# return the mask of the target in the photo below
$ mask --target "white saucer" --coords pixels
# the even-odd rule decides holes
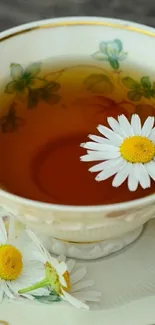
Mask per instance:
[[[0,305],[0,321],[0,325],[49,325],[53,324],[60,325],[103,325],[150,325],[155,324],[155,220],[151,220],[145,228],[139,239],[131,245],[123,250],[108,257],[100,260],[86,262],[82,261],[76,262],[80,265],[86,264],[90,278],[94,279],[96,283],[95,289],[102,291],[102,296],[100,305],[91,305],[91,311],[78,310],[65,303],[59,302],[48,305],[33,301],[13,302],[6,300]]]
[[[83,243],[67,242],[63,241],[50,237],[42,235],[38,233],[37,234],[46,248],[49,252],[58,255],[64,255],[71,258],[75,259],[86,260],[94,260],[103,257],[105,257],[120,250],[134,242],[140,235],[142,233],[143,227],[144,226],[141,226],[119,237],[102,241],[91,243]]]

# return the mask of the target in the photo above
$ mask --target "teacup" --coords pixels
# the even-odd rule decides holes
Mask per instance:
[[[132,69],[134,65],[145,70],[150,79],[155,81],[154,57],[155,47],[155,30],[152,28],[129,22],[112,19],[87,17],[85,18],[64,18],[47,20],[28,24],[0,33],[0,56],[1,60],[0,71],[0,80],[11,77],[9,68],[12,62],[16,62],[25,67],[32,63],[58,58],[59,62],[64,57],[70,56],[75,57],[84,57],[86,62],[90,62],[94,59],[92,54],[97,52],[96,59],[101,60],[100,55],[105,55],[105,60],[115,71],[116,78],[121,73],[126,65]],[[1,214],[12,213],[23,223],[33,229],[42,239],[47,248],[54,253],[59,254],[64,254],[71,257],[87,259],[93,259],[105,256],[118,250],[133,242],[141,233],[144,225],[147,221],[155,216],[155,194],[146,197],[141,199],[123,203],[95,206],[72,206],[44,203],[23,198],[13,194],[1,187],[0,194],[0,198]],[[134,114],[134,108],[140,100],[140,94],[135,93],[132,85],[128,85],[125,91],[132,90],[132,96],[130,96],[131,108]],[[155,115],[155,97],[146,96],[146,106],[150,113]],[[111,46],[115,49],[115,62],[111,58],[111,53],[108,47],[100,51],[100,44],[103,40],[106,43],[111,42]],[[5,129],[7,126],[3,118],[1,125]],[[10,99],[9,94],[5,94],[6,101]],[[22,148],[21,150],[21,161],[22,159]],[[4,115],[0,113],[1,117]]]

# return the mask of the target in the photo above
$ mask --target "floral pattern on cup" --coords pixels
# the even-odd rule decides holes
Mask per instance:
[[[24,119],[18,116],[17,115],[14,105],[13,103],[10,107],[10,108],[7,115],[0,118],[0,126],[3,134],[4,133],[12,132],[16,130],[21,126],[24,126],[25,122]]]
[[[122,81],[124,85],[128,90],[129,88],[128,94],[128,98],[132,101],[138,101],[143,97],[148,98],[146,99],[155,98],[155,81],[153,82],[151,82],[150,78],[147,76],[143,76],[140,81],[137,81],[130,77],[126,77],[122,79]]]
[[[20,64],[16,63],[12,63],[10,66],[11,81],[6,85],[5,89],[5,93],[10,94],[16,94],[17,98],[21,100],[27,98],[28,109],[35,108],[38,104],[41,99],[51,105],[58,103],[61,97],[57,92],[60,88],[60,84],[55,81],[50,81],[43,77],[39,75],[41,71],[41,62],[38,63],[33,63],[24,69]]]
[[[118,70],[120,67],[120,62],[126,59],[128,54],[128,53],[124,51],[122,42],[120,39],[116,39],[112,41],[102,41],[99,46],[99,51],[98,51],[92,55],[94,59],[101,61],[107,61],[114,70]]]
[[[148,76],[141,76],[136,79],[124,72],[120,63],[128,58],[128,53],[124,51],[125,47],[121,39],[113,39],[115,40],[102,41],[99,46],[99,50],[90,56],[96,61],[97,60],[104,63],[99,67],[95,65],[94,67],[99,70],[89,74],[81,81],[81,85],[87,92],[91,92],[98,103],[95,104],[93,100],[90,104],[91,108],[95,105],[97,105],[97,109],[95,114],[98,114],[97,120],[100,124],[100,117],[102,121],[104,110],[108,110],[109,114],[116,114],[118,106],[121,106],[121,112],[128,114],[134,113],[146,115],[146,119],[149,113],[150,117],[155,114],[155,81]],[[17,130],[25,124],[24,119],[17,115],[18,103],[22,101],[28,109],[36,108],[41,101],[43,101],[50,105],[55,105],[62,100],[61,106],[66,109],[67,108],[61,86],[62,86],[64,81],[60,79],[66,72],[73,68],[68,66],[58,71],[48,73],[44,72],[43,62],[34,62],[26,67],[24,67],[18,63],[12,63],[10,66],[11,81],[5,86],[5,95],[6,97],[10,96],[10,107],[8,113],[0,118],[0,126],[3,133],[11,132]],[[76,101],[80,102],[80,106],[83,107],[83,101],[84,99],[77,95]],[[122,94],[117,99],[117,93]],[[111,107],[115,108],[112,113]]]

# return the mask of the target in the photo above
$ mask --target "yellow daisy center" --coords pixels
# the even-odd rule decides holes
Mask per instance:
[[[7,281],[8,280],[9,281],[16,280],[20,275],[22,271],[23,267],[22,255],[20,251],[15,247],[11,245],[4,245],[0,246],[0,278]]]
[[[155,145],[149,138],[142,136],[131,136],[133,137],[126,138],[122,144],[120,148],[120,150],[121,154],[126,161],[133,163],[147,163],[154,159],[155,153]]]

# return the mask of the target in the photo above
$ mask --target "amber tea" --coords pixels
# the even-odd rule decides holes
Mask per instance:
[[[150,189],[144,190],[140,187],[134,192],[129,191],[126,182],[118,188],[113,188],[111,178],[102,182],[97,182],[93,173],[87,172],[92,163],[82,163],[79,157],[85,154],[85,150],[79,146],[83,142],[88,141],[88,133],[97,134],[96,127],[100,124],[107,125],[107,117],[111,116],[117,118],[118,115],[123,114],[130,118],[133,113],[137,113],[143,121],[149,116],[155,115],[155,104],[149,96],[136,98],[136,93],[128,89],[127,80],[129,71],[124,72],[107,70],[104,66],[92,65],[77,62],[72,65],[66,62],[54,68],[50,65],[45,70],[39,62],[24,68],[16,63],[10,66],[12,79],[6,81],[1,85],[0,116],[0,184],[8,191],[19,196],[38,201],[69,205],[98,205],[116,203],[133,200],[152,194],[155,190],[155,181]],[[132,77],[130,69],[130,81],[135,80],[140,83],[142,73],[133,68]]]

